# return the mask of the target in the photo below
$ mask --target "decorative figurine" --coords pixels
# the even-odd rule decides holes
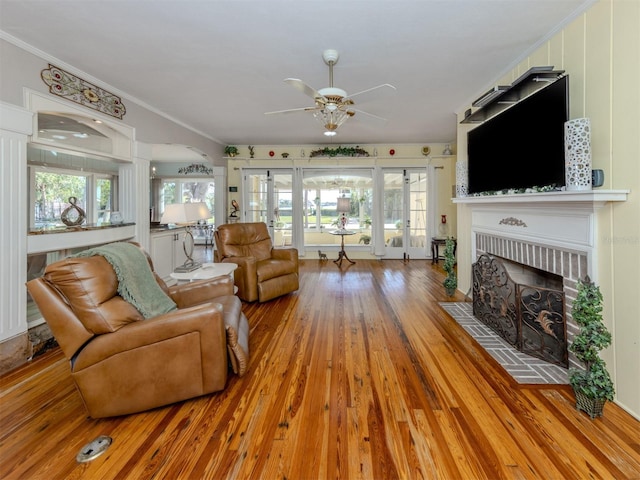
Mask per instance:
[[[239,210],[239,205],[238,203],[234,198],[231,202],[232,207],[233,209],[230,215],[230,217],[237,217],[237,213]]]
[[[86,214],[84,210],[76,204],[77,202],[77,197],[71,196],[68,200],[70,204],[61,214],[61,220],[65,225],[70,226],[77,226],[82,224],[86,218]]]

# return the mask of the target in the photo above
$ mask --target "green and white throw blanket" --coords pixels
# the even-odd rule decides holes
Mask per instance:
[[[157,283],[152,272],[145,254],[136,246],[130,243],[122,242],[117,242],[85,250],[75,255],[77,257],[87,257],[97,255],[103,256],[112,266],[118,279],[118,294],[126,301],[131,304],[146,318],[154,317],[176,309],[176,305]]]

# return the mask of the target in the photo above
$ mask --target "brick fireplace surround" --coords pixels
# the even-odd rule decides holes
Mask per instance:
[[[483,253],[499,256],[508,260],[561,276],[567,305],[567,339],[569,346],[578,330],[571,316],[571,307],[576,295],[577,280],[589,275],[597,284],[597,239],[604,237],[598,234],[597,210],[607,202],[626,200],[628,191],[592,190],[573,192],[556,192],[510,195],[501,195],[455,198],[454,203],[468,204],[471,209],[471,258],[473,262]],[[571,353],[569,359],[571,367],[577,365]]]

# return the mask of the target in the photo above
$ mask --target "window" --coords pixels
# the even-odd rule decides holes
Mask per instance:
[[[346,212],[348,229],[361,231],[362,235],[370,237],[370,232],[372,213],[373,183],[371,170],[360,170],[342,171],[338,174],[331,173],[327,170],[309,171],[304,172],[303,191],[305,246],[317,246],[335,243],[335,237],[329,233],[338,226],[340,214],[337,210],[338,198],[349,198],[349,211]],[[361,234],[344,240],[355,244],[361,240]]]
[[[27,159],[29,171],[30,212],[29,224],[30,228],[64,226],[60,219],[62,211],[69,206],[69,197],[76,197],[78,206],[86,212],[86,224],[99,224],[110,221],[110,213],[118,209],[118,180],[119,164],[108,159],[99,157],[53,150],[46,147],[30,144],[27,148]]]
[[[162,200],[161,211],[164,211],[164,205],[176,203],[188,203],[205,202],[211,213],[211,219],[208,221],[215,223],[214,211],[215,199],[215,181],[207,179],[193,179],[191,178],[187,181],[180,179],[164,179],[162,182],[162,189],[161,198]]]
[[[113,196],[116,189],[115,185],[117,177],[112,175],[66,171],[62,169],[37,167],[32,167],[34,179],[32,183],[33,208],[32,215],[34,220],[30,223],[34,227],[48,227],[65,226],[60,218],[63,211],[70,205],[69,198],[74,196],[77,200],[76,205],[85,211],[87,224],[100,224],[108,221],[115,202]],[[95,197],[90,193],[95,191]]]

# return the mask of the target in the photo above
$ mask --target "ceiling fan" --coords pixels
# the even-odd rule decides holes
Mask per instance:
[[[354,116],[358,113],[369,119],[384,123],[386,119],[355,108],[354,97],[365,94],[387,92],[393,92],[397,89],[389,84],[382,84],[350,95],[344,90],[333,86],[333,68],[339,58],[339,54],[336,50],[328,49],[323,52],[323,60],[329,67],[329,87],[316,90],[301,80],[294,78],[288,78],[283,81],[305,94],[314,99],[315,106],[268,112],[264,114],[274,114],[304,112],[311,112],[316,119],[324,126],[325,130],[324,134],[328,136],[334,136],[338,127],[344,123],[347,119]]]

